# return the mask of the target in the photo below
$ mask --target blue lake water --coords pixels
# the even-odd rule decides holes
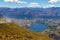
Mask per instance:
[[[30,28],[29,26],[29,30],[35,31],[36,32],[40,32],[45,30],[46,28],[47,30],[47,26],[44,24],[33,24]]]

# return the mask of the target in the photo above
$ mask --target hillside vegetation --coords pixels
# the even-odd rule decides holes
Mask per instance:
[[[0,40],[52,40],[52,39],[44,35],[33,32],[24,28],[22,28],[12,23],[0,23]]]

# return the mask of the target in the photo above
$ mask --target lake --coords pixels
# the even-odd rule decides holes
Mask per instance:
[[[37,24],[33,24],[30,28],[29,26],[29,30],[31,30],[36,32],[40,32],[45,30],[49,27],[46,26],[48,25],[42,24],[35,23]]]

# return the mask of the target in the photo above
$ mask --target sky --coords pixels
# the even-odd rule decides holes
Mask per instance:
[[[5,7],[16,8],[20,8],[27,7],[31,7],[35,8],[38,7],[43,8],[56,7],[60,7],[60,0],[0,0],[0,7]]]

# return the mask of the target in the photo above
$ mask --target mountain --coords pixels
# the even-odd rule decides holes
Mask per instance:
[[[22,28],[12,23],[0,23],[0,40],[52,40],[52,39],[45,35],[39,34],[29,30],[24,28]]]
[[[0,8],[0,17],[5,17],[16,18],[20,18],[18,19],[22,18],[20,19],[28,18],[26,19],[39,18],[55,18],[60,19],[60,7],[53,7],[51,8]]]

